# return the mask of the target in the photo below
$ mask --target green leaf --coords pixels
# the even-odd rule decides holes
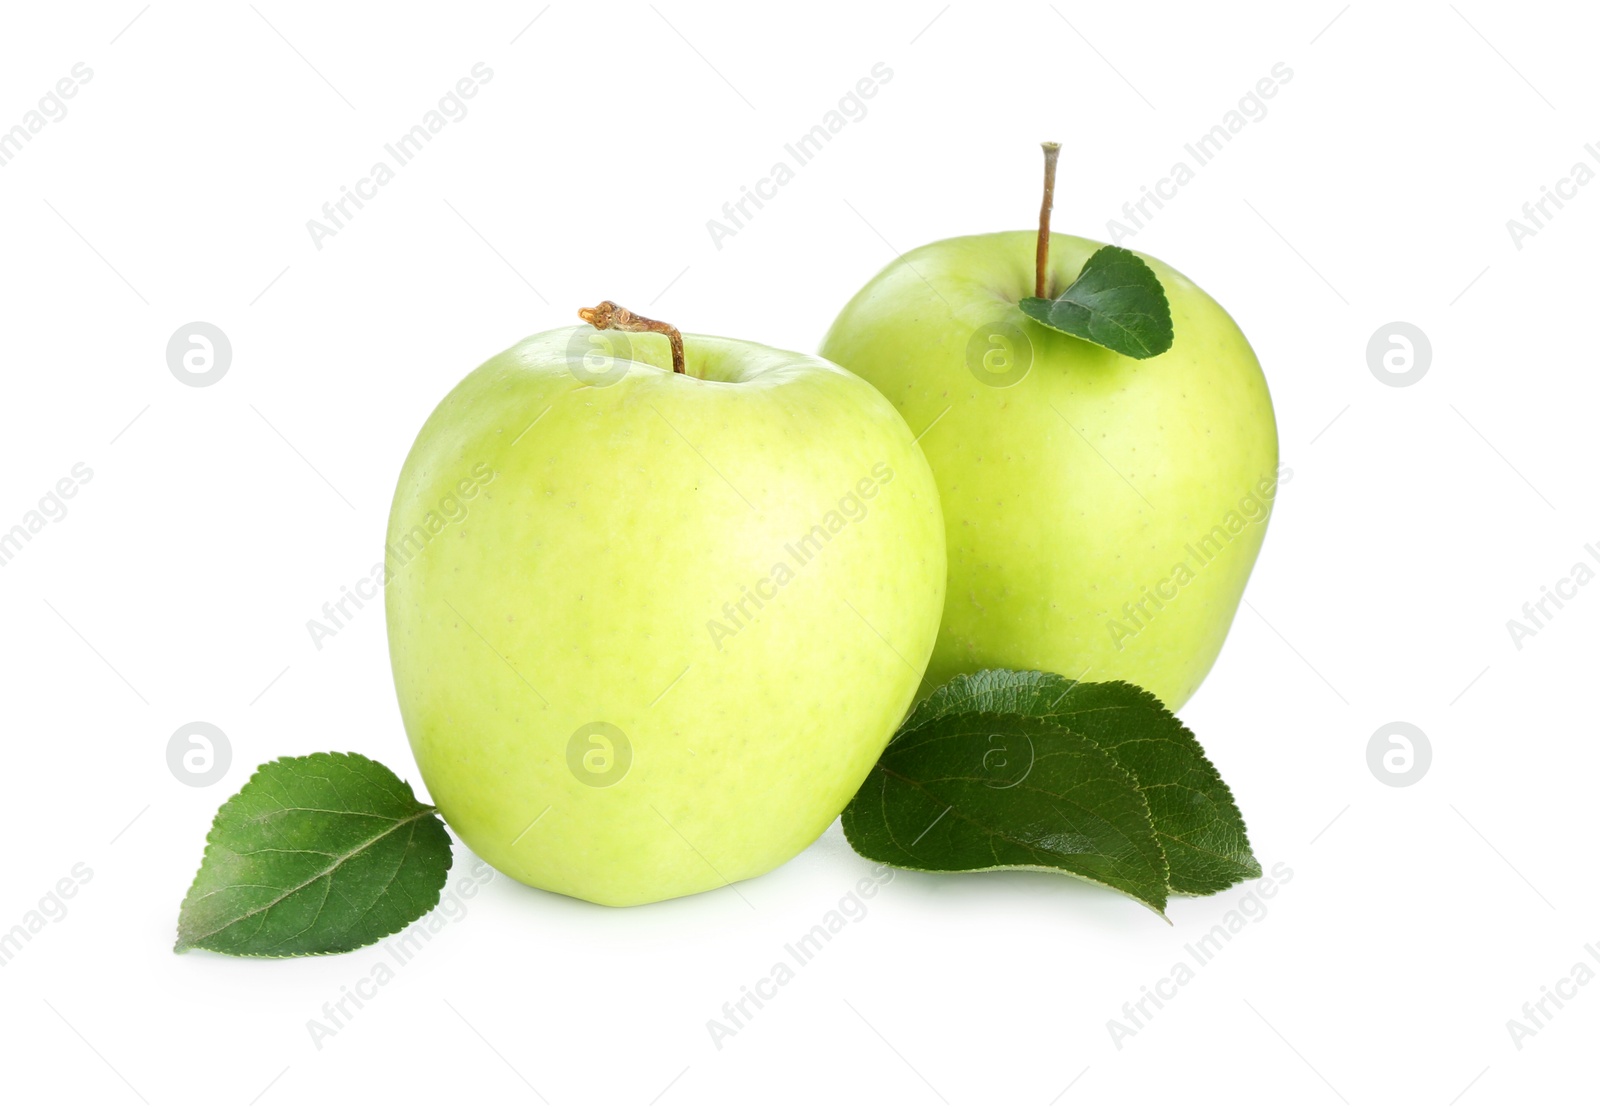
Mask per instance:
[[[1169,302],[1157,276],[1144,261],[1123,247],[1103,246],[1090,257],[1073,283],[1054,300],[1037,297],[1022,298],[1019,306],[1025,314],[1047,327],[1094,343],[1130,358],[1147,359],[1167,351],[1173,344],[1173,326]]]
[[[409,786],[381,764],[354,753],[320,753],[266,763],[216,814],[198,874],[181,907],[176,952],[196,947],[233,955],[277,957],[342,952],[364,947],[404,927],[436,906],[452,859],[449,836],[435,809],[418,801]]]
[[[924,721],[981,708],[1046,719],[1096,743],[1139,783],[1170,869],[1169,886],[1173,893],[1199,895],[1215,893],[1263,873],[1249,846],[1244,820],[1229,789],[1193,735],[1154,695],[1126,682],[1080,683],[1055,674],[993,670],[956,678],[932,694],[914,712],[912,721]]]
[[[929,715],[924,703],[897,733],[843,814],[843,829],[855,850],[868,858],[911,870],[961,872],[1010,869],[1059,870],[1120,890],[1161,913],[1167,899],[1167,867],[1136,781],[1094,742],[1052,721],[986,707]]]

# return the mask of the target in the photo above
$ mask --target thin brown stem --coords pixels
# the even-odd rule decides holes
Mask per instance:
[[[628,332],[650,332],[664,335],[668,338],[671,349],[673,372],[677,374],[686,374],[685,356],[682,335],[678,328],[666,323],[635,314],[612,301],[606,300],[591,308],[580,308],[577,315],[598,330],[613,329]]]
[[[1043,196],[1039,219],[1039,227],[1036,251],[1036,268],[1035,297],[1047,297],[1047,278],[1050,232],[1050,223],[1057,166],[1060,144],[1055,142],[1042,142],[1045,162]]]

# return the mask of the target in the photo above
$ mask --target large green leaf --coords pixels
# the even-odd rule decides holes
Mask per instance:
[[[1051,721],[1096,743],[1138,782],[1170,868],[1169,888],[1175,893],[1197,895],[1214,893],[1263,873],[1249,846],[1245,824],[1232,794],[1190,730],[1153,695],[1127,682],[1081,683],[1050,673],[993,670],[956,678],[939,689],[916,708],[907,726],[977,709],[1008,712]]]
[[[218,810],[200,868],[180,910],[176,951],[201,948],[228,954],[275,957],[342,952],[365,946],[406,926],[436,905],[451,862],[450,838],[434,808],[418,801],[409,786],[382,765],[357,754],[322,753],[263,764],[244,787]]]
[[[1162,912],[1167,898],[1167,867],[1137,782],[1096,743],[1050,720],[982,708],[931,715],[917,714],[898,732],[843,815],[844,832],[855,850],[869,858],[907,869],[962,872],[1011,869],[1059,870],[1117,889]]]

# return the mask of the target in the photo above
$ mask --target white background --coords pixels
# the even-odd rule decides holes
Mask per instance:
[[[80,861],[94,876],[0,973],[0,1098],[8,1103],[268,1107],[401,1100],[457,1105],[973,1105],[1501,1106],[1590,1089],[1600,986],[1585,987],[1518,1049],[1505,1024],[1600,942],[1590,842],[1596,761],[1592,687],[1600,585],[1585,589],[1518,650],[1505,625],[1600,541],[1593,491],[1595,242],[1600,184],[1587,186],[1518,250],[1505,224],[1599,141],[1592,13],[1575,4],[917,4],[477,6],[132,3],[8,6],[0,22],[0,129],[11,127],[80,61],[94,77],[0,173],[1,531],[82,461],[95,477],[0,574],[7,731],[0,932],[19,922]],[[416,429],[445,391],[484,358],[606,296],[695,330],[813,351],[839,306],[898,251],[954,234],[1031,226],[1037,208],[1039,139],[1064,141],[1055,227],[1094,237],[1280,61],[1294,78],[1129,244],[1190,274],[1238,318],[1272,385],[1289,481],[1221,662],[1183,713],[1237,792],[1260,860],[1293,870],[1259,916],[1135,1035],[1115,1044],[1107,1026],[1249,892],[1174,902],[1171,926],[1113,893],[1043,874],[898,877],[736,1037],[715,1048],[705,1025],[868,873],[835,828],[793,863],[739,888],[618,912],[495,880],[334,1037],[314,1046],[306,1024],[370,971],[375,952],[270,963],[171,951],[175,919],[215,810],[263,760],[317,750],[359,749],[415,781],[375,607],[316,650],[305,623],[377,560],[391,488]],[[481,60],[495,75],[455,122],[320,251],[305,225]],[[705,225],[881,61],[894,75],[855,121],[720,250]],[[189,321],[211,321],[232,339],[233,365],[217,385],[192,389],[168,372],[167,339]],[[1392,320],[1414,323],[1432,339],[1430,372],[1406,389],[1380,383],[1366,363],[1369,337]],[[184,786],[165,762],[172,731],[198,719],[227,733],[233,762],[216,786]],[[1368,770],[1368,738],[1396,719],[1424,730],[1434,759],[1419,784],[1397,789]]]

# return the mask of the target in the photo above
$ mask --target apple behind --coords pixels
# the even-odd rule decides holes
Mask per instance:
[[[1263,540],[1279,473],[1275,419],[1265,377],[1245,337],[1224,309],[1180,273],[1146,255],[1172,306],[1175,341],[1170,351],[1138,361],[1045,327],[1023,315],[1017,302],[1033,293],[1036,234],[1030,231],[959,237],[915,249],[874,277],[845,307],[822,343],[821,353],[878,386],[917,434],[938,482],[946,523],[950,578],[940,636],[924,684],[925,692],[957,675],[987,668],[1040,669],[1087,680],[1123,679],[1148,689],[1172,709],[1181,708],[1206,676],[1221,648]],[[1050,284],[1055,294],[1068,286],[1100,243],[1057,233],[1050,238]]]

